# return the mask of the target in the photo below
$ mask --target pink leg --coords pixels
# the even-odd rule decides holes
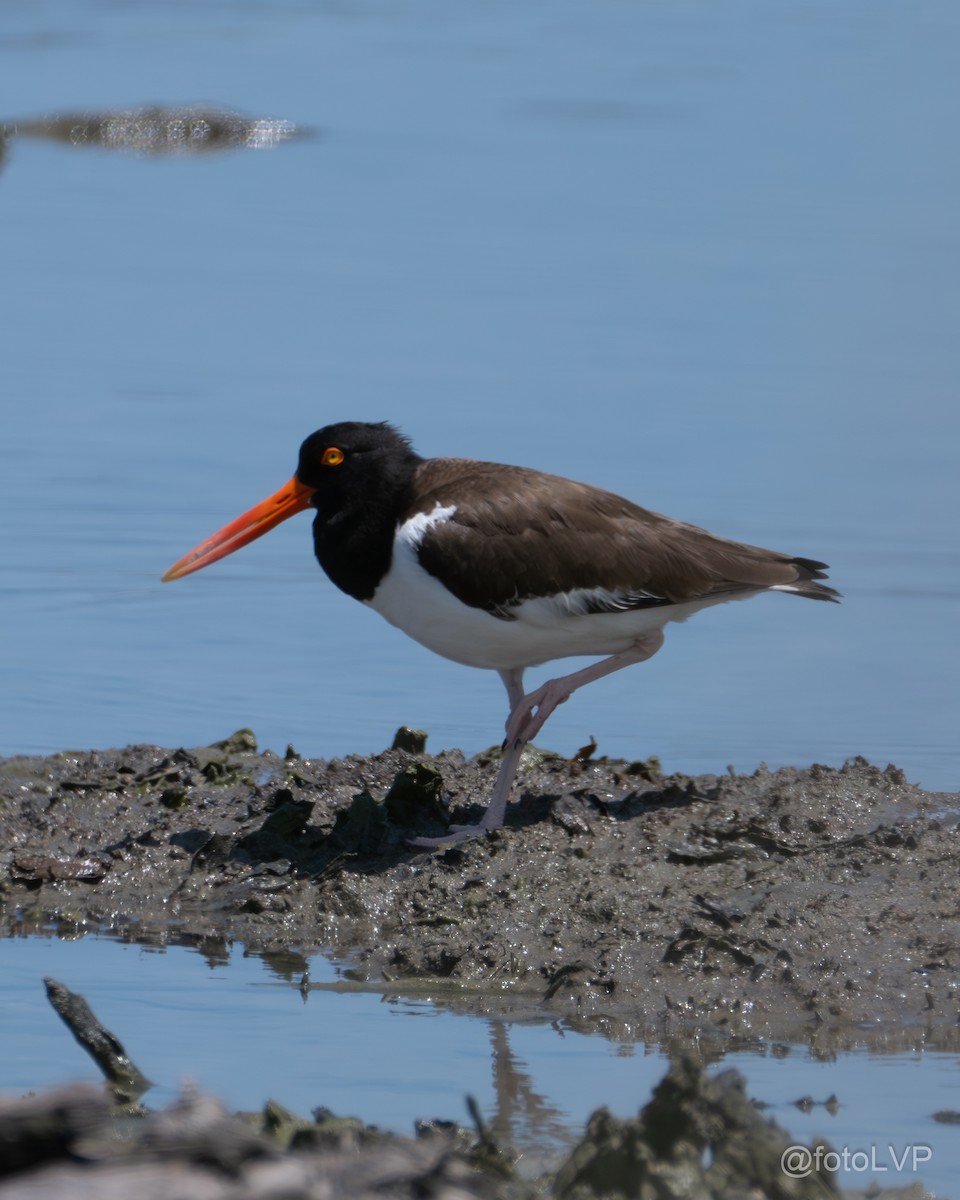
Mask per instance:
[[[509,710],[506,725],[508,727],[513,714],[524,698],[523,683],[524,668],[515,668],[497,671],[507,691]]]
[[[410,845],[426,849],[442,848],[498,828],[502,826],[511,787],[525,744],[521,743],[513,746],[504,751],[496,781],[486,810],[479,824],[469,826],[451,825],[446,834],[436,838],[420,838],[410,839]]]
[[[522,745],[531,741],[557,706],[567,700],[578,688],[626,667],[650,659],[660,648],[665,640],[662,631],[657,630],[638,640],[630,649],[611,656],[579,671],[548,681],[539,688],[524,697],[513,710],[507,728],[507,736],[503,746],[517,744]]]
[[[557,706],[567,700],[574,691],[588,683],[624,668],[651,658],[663,645],[664,635],[659,629],[640,639],[628,650],[611,656],[581,670],[549,681],[528,695],[524,695],[522,687],[523,669],[499,671],[507,692],[511,708],[500,769],[484,817],[475,826],[452,826],[447,834],[438,838],[419,838],[411,840],[410,845],[425,848],[440,848],[501,827],[511,787],[524,748],[540,729]]]
[[[501,764],[487,808],[480,822],[473,826],[452,825],[448,833],[440,838],[412,838],[410,844],[422,848],[436,848],[452,844],[500,827],[503,823],[511,786],[524,748],[524,742],[504,749]],[[522,683],[523,668],[516,668],[499,672],[507,692],[511,715],[524,698]],[[508,715],[507,726],[511,722]]]

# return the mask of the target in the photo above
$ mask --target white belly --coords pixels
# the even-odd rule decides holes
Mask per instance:
[[[415,640],[441,656],[475,667],[501,670],[535,665],[567,656],[605,656],[626,650],[640,637],[673,621],[682,621],[712,601],[587,615],[570,611],[570,600],[563,595],[527,600],[510,610],[515,619],[502,619],[461,602],[419,564],[416,553],[425,531],[434,521],[447,519],[454,509],[437,507],[432,514],[415,517],[398,531],[391,567],[367,605]]]

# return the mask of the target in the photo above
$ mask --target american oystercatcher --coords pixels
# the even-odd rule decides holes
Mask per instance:
[[[181,558],[163,577],[167,582],[197,571],[249,543],[298,512],[312,507],[315,554],[326,574],[339,587],[434,652],[464,664],[498,671],[508,694],[509,708],[501,767],[486,811],[478,826],[453,827],[447,837],[417,840],[416,845],[439,846],[500,827],[522,749],[536,735],[553,710],[581,686],[653,656],[661,647],[667,622],[680,621],[709,606],[773,590],[833,602],[840,594],[821,582],[826,564],[723,539],[704,530],[645,509],[600,488],[525,468],[457,458],[422,459],[400,432],[387,423],[342,422],[321,429],[303,442],[295,475],[285,486]],[[523,670],[560,657],[602,655],[601,661],[523,692]]]

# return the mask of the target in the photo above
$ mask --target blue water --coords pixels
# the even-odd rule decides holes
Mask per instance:
[[[70,1079],[98,1080],[99,1073],[43,999],[42,976],[51,974],[84,997],[155,1085],[143,1099],[154,1108],[171,1102],[187,1079],[217,1093],[231,1108],[259,1110],[268,1096],[307,1117],[317,1105],[410,1135],[414,1117],[451,1119],[469,1124],[464,1097],[472,1094],[496,1132],[522,1153],[522,1170],[535,1176],[570,1148],[591,1112],[603,1104],[618,1116],[634,1117],[669,1067],[659,1049],[566,1032],[555,1023],[513,1022],[457,1015],[424,999],[313,990],[304,1004],[295,980],[280,979],[261,959],[233,952],[214,964],[193,951],[174,947],[164,953],[91,937],[71,943],[33,937],[0,942],[4,997],[2,1094],[15,1094]],[[848,1151],[842,1186],[921,1182],[940,1196],[955,1196],[960,1159],[954,1127],[933,1121],[934,1111],[960,1108],[960,1055],[937,1050],[872,1056],[863,1049],[831,1061],[815,1059],[805,1048],[757,1044],[752,1050],[728,1054],[714,1070],[734,1066],[746,1076],[748,1092],[799,1144],[825,1137],[835,1152]],[[336,982],[336,969],[315,958],[310,964],[313,982]],[[795,1106],[806,1095],[817,1103],[808,1113]],[[822,1104],[833,1093],[840,1105],[832,1115]]]
[[[166,587],[158,577],[175,558],[289,477],[301,437],[332,418],[394,419],[426,454],[467,454],[529,464],[588,480],[733,537],[828,560],[847,604],[841,609],[774,596],[710,612],[673,629],[656,660],[591,687],[554,716],[540,740],[570,753],[593,733],[610,756],[660,755],[668,769],[717,770],[868,756],[931,788],[960,788],[957,687],[960,556],[956,542],[960,278],[960,163],[954,143],[959,13],[954,3],[617,3],[352,5],[51,2],[5,7],[0,20],[0,116],[204,100],[313,127],[318,136],[267,151],[152,160],[19,138],[11,142],[0,180],[0,336],[5,394],[0,452],[1,753],[126,744],[201,744],[250,725],[266,746],[325,756],[381,750],[402,722],[429,730],[431,747],[476,751],[498,739],[506,706],[497,678],[436,659],[329,586],[312,561],[308,515],[200,576]]]

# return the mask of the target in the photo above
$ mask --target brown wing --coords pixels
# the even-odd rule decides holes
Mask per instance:
[[[457,506],[451,519],[431,526],[420,545],[419,562],[466,605],[504,611],[527,598],[601,588],[619,596],[615,608],[690,601],[712,596],[784,586],[813,599],[836,599],[836,591],[818,583],[825,564],[730,541],[641,507],[602,489],[524,468],[455,459],[429,459],[420,465],[416,479],[417,503],[405,516],[431,510],[436,503]]]

